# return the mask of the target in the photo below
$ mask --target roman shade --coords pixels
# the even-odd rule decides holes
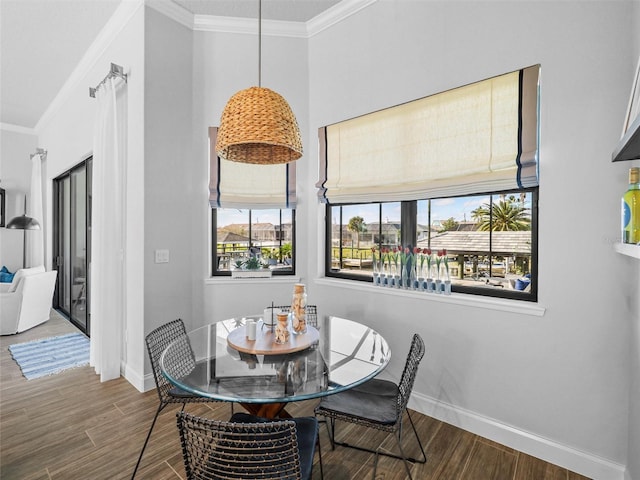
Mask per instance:
[[[209,200],[212,208],[264,209],[273,208],[295,208],[296,200],[296,162],[274,165],[264,165],[241,163],[225,160],[218,157],[215,149],[217,134],[217,127],[209,127],[210,167]]]
[[[408,200],[444,197],[538,186],[538,82],[540,65],[530,67],[321,128],[319,132],[321,177],[317,185],[319,198],[326,203],[355,203]]]

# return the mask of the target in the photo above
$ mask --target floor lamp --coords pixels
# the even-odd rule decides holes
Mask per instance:
[[[15,217],[8,222],[6,226],[7,229],[16,229],[23,230],[23,268],[26,268],[26,230],[38,230],[41,228],[39,222],[35,219],[26,215],[26,195],[25,197],[25,212],[23,215]]]

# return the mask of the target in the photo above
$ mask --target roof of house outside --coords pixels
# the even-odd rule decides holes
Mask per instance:
[[[242,235],[232,232],[224,230],[218,230],[217,237],[217,243],[248,243],[249,239],[247,236]]]
[[[431,238],[431,250],[438,250],[445,249],[451,253],[484,253],[489,252],[489,242],[490,236],[488,231],[446,231],[436,235]],[[492,254],[506,255],[523,254],[530,255],[531,251],[531,231],[492,231],[491,248]],[[418,241],[418,247],[423,248],[428,248],[427,239]]]
[[[383,233],[393,232],[400,231],[401,226],[400,222],[383,222],[381,227]],[[371,222],[366,224],[367,232],[372,233],[377,233],[380,227],[380,223],[376,222]]]
[[[461,222],[457,222],[457,227],[455,231],[476,231],[478,228],[478,224],[477,222],[467,221],[459,221]]]

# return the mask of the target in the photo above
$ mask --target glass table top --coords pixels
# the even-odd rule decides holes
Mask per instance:
[[[257,340],[262,340],[261,345],[269,344],[273,334],[270,326],[264,325],[260,315],[225,320],[189,331],[186,339],[176,340],[164,351],[160,362],[163,375],[175,386],[197,395],[214,399],[246,403],[265,403],[288,402],[320,397],[351,388],[373,378],[386,367],[391,357],[391,351],[385,339],[379,333],[364,325],[354,321],[334,316],[318,316],[317,332],[319,340],[303,350],[290,353],[257,354],[244,352],[232,347],[234,342],[228,342],[228,336],[237,329],[244,329],[248,320],[257,320]],[[237,338],[240,332],[236,331],[231,337]]]

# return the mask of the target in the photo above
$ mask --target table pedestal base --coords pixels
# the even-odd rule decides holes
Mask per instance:
[[[286,403],[271,403],[267,404],[251,403],[240,403],[240,405],[253,415],[265,418],[291,418],[291,416],[285,409]]]

